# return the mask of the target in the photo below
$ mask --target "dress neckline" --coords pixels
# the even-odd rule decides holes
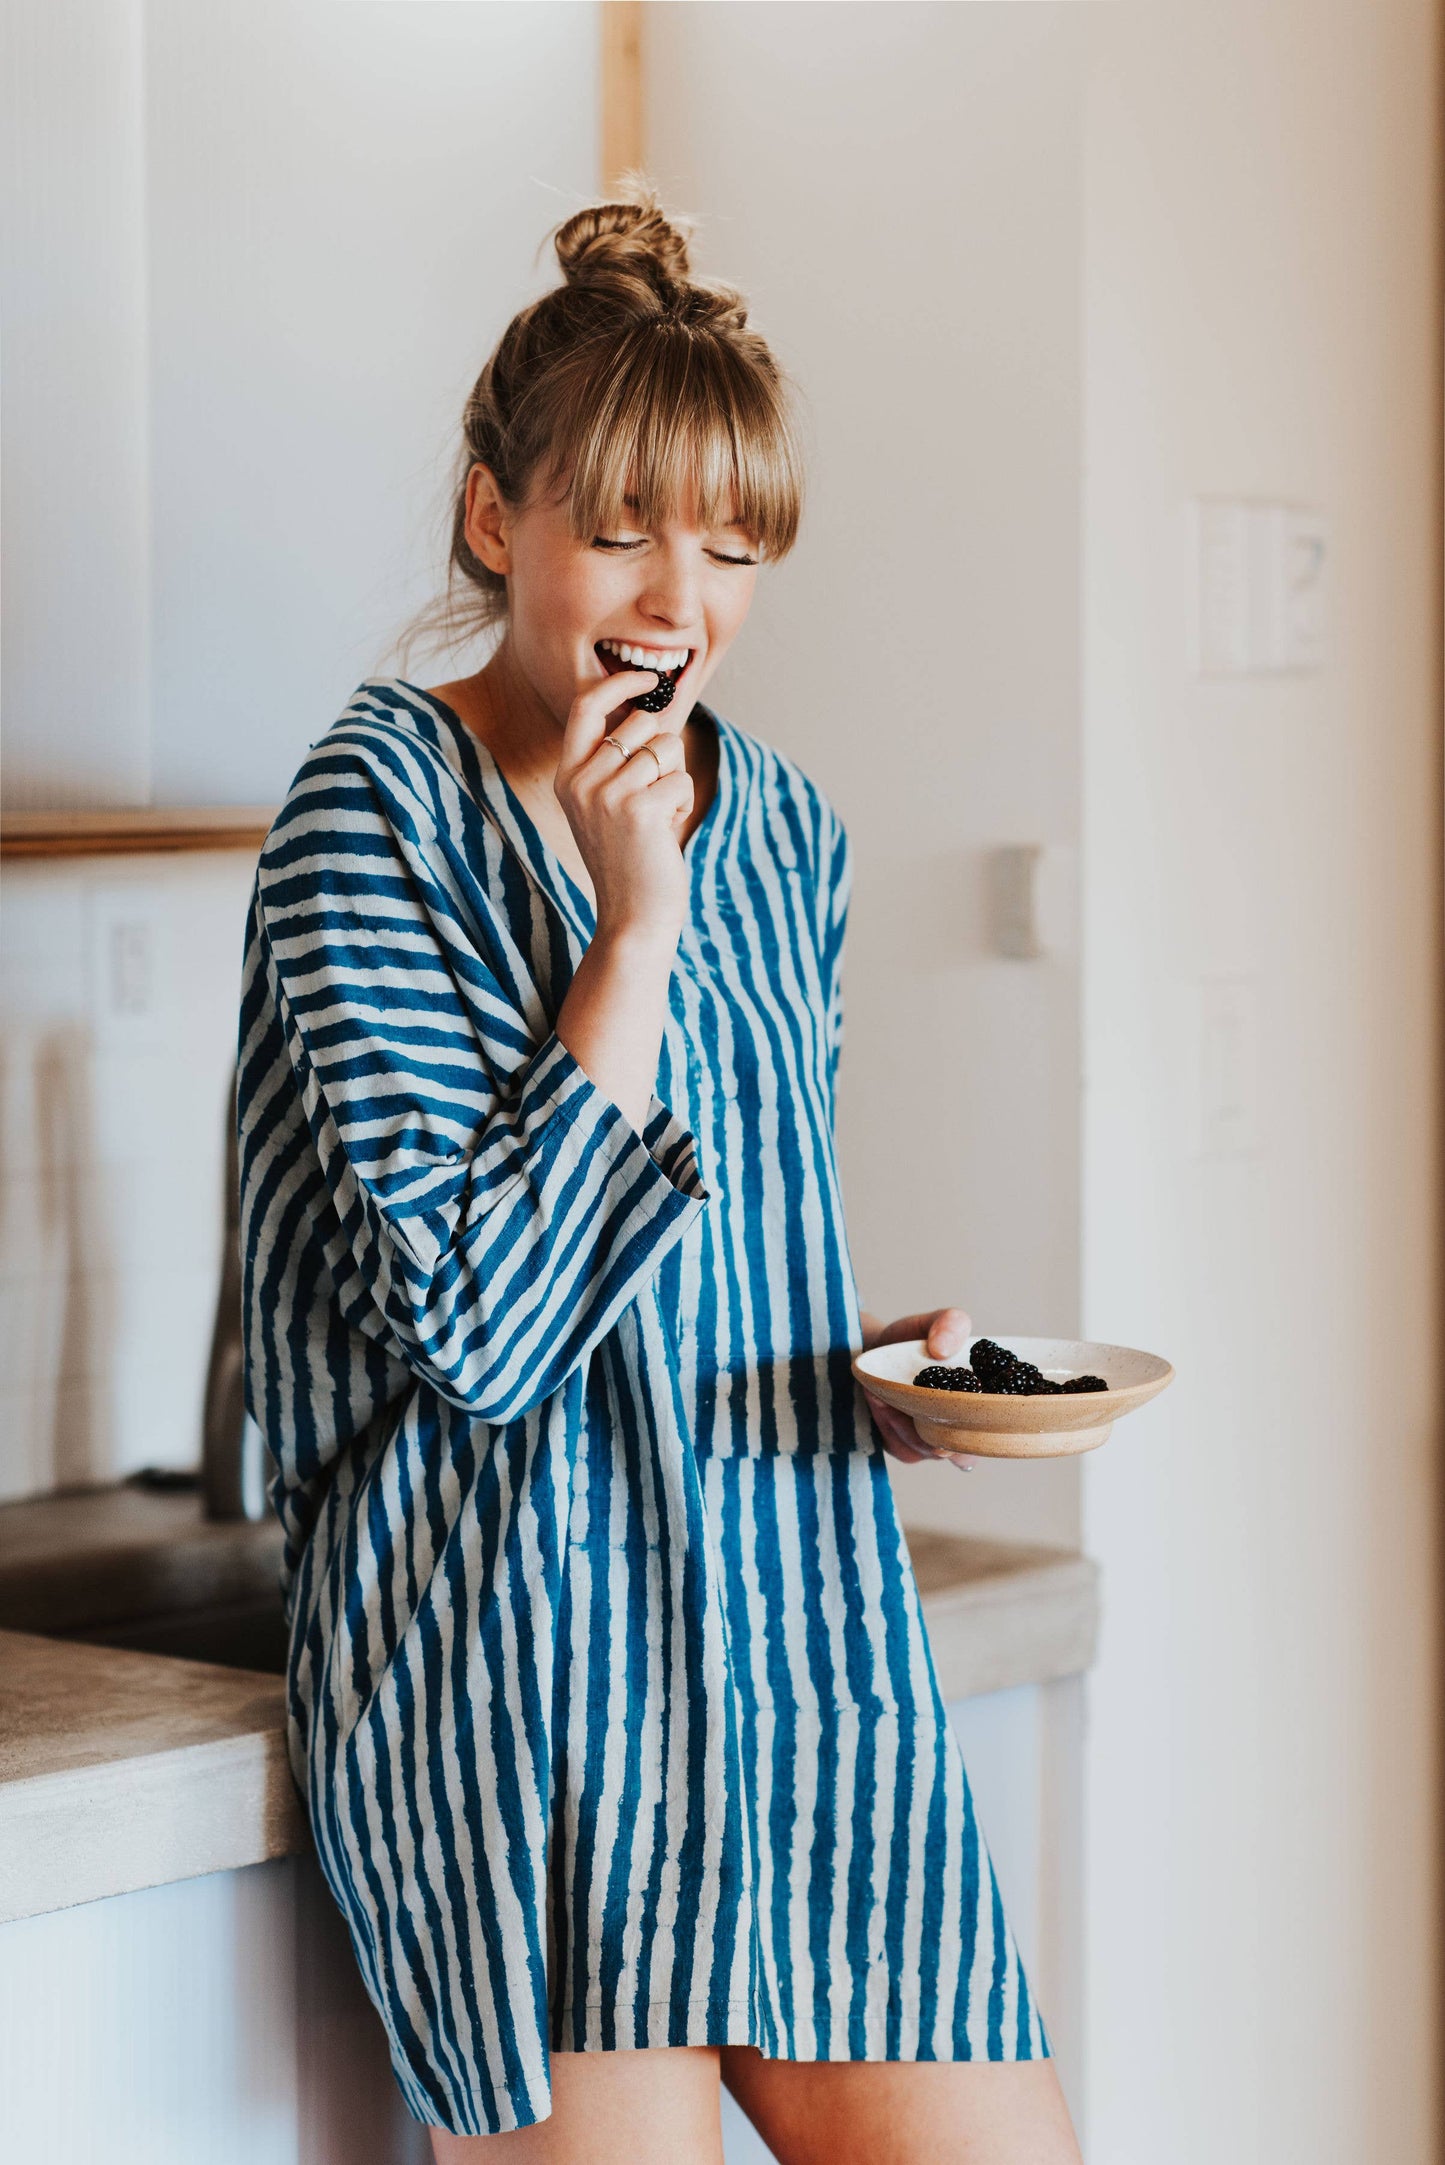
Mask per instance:
[[[497,819],[501,830],[542,887],[550,890],[585,946],[595,932],[595,913],[591,900],[540,831],[488,745],[465,725],[454,708],[436,694],[401,678],[386,680],[413,700],[421,701],[451,730],[466,770],[469,765],[475,772],[474,793]],[[713,859],[732,806],[735,783],[731,725],[700,700],[693,711],[712,725],[718,748],[716,783],[711,803],[681,851],[690,871],[690,898],[694,901],[705,863]]]

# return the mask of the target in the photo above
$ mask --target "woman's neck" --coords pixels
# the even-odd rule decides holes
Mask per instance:
[[[494,654],[476,675],[439,689],[438,695],[454,707],[467,728],[484,742],[514,788],[551,787],[561,752],[562,730],[515,663],[508,640],[504,639]]]

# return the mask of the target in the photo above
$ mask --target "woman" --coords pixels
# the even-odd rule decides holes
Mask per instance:
[[[724,2080],[783,2162],[1076,2160],[1078,2154],[939,1695],[878,1437],[849,1373],[859,1343],[922,1334],[945,1357],[969,1331],[957,1309],[880,1325],[861,1318],[848,1260],[831,1130],[849,854],[839,819],[801,772],[699,700],[746,616],[759,566],[792,546],[802,493],[784,379],[734,291],[689,279],[685,240],[642,186],[556,230],[563,285],[514,318],[468,401],[451,567],[501,641],[478,673],[434,690],[373,678],[304,761],[261,856],[249,929],[242,1020],[241,1137],[249,1400],[276,1461],[270,1492],[286,1530],[291,1761],[411,2113],[430,2127],[435,2157],[716,2165]],[[874,1408],[886,1449],[925,1456],[912,1425]]]

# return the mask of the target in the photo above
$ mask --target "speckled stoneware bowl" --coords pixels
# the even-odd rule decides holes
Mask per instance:
[[[1052,1381],[1086,1373],[1102,1377],[1109,1387],[1106,1392],[1032,1396],[958,1392],[916,1386],[911,1379],[933,1360],[922,1341],[900,1341],[857,1354],[852,1364],[855,1377],[871,1394],[914,1420],[922,1437],[936,1447],[978,1457],[1043,1458],[1076,1454],[1096,1448],[1106,1440],[1116,1419],[1151,1400],[1173,1380],[1172,1365],[1156,1355],[1117,1345],[1023,1337],[998,1337],[994,1342],[1037,1366]],[[968,1348],[940,1365],[968,1366]]]

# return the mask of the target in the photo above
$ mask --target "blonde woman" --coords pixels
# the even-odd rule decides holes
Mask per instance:
[[[247,942],[240,1101],[248,1393],[274,1459],[271,1496],[287,1532],[290,1751],[324,1869],[387,2033],[397,2082],[442,2165],[495,2156],[568,2165],[718,2165],[723,2081],[785,2165],[1077,2160],[1077,2149],[939,1694],[882,1453],[923,1456],[917,1432],[856,1393],[849,1355],[861,1342],[925,1334],[942,1357],[969,1328],[952,1308],[881,1327],[858,1311],[832,1138],[849,857],[841,822],[801,771],[701,700],[746,617],[759,569],[794,543],[802,488],[786,382],[734,290],[690,278],[685,237],[642,183],[555,231],[563,283],[513,319],[467,401],[450,582],[500,640],[479,672],[436,689],[372,678],[305,759],[261,855]]]

